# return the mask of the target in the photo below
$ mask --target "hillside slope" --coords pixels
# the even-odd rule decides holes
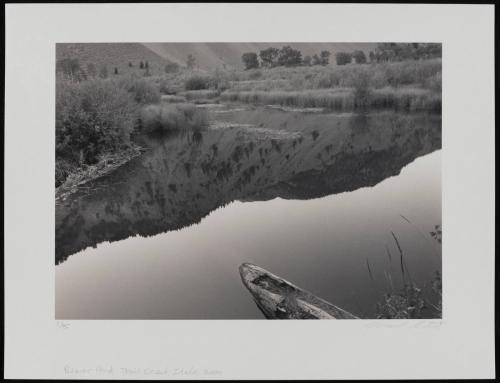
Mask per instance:
[[[144,46],[166,59],[185,66],[187,54],[191,54],[195,57],[198,68],[205,70],[213,70],[218,67],[230,69],[242,69],[243,65],[241,59],[241,55],[246,52],[258,52],[269,47],[275,47],[280,48],[285,45],[291,45],[293,48],[298,49],[302,52],[303,56],[308,55],[319,54],[323,49],[331,52],[332,56],[337,52],[342,51],[351,52],[355,50],[363,50],[367,55],[370,50],[376,49],[376,43],[283,43],[278,42],[274,43],[262,43],[144,43]]]
[[[56,46],[56,59],[68,58],[77,58],[84,69],[90,63],[94,64],[98,70],[103,66],[107,67],[108,73],[113,73],[115,66],[120,74],[135,72],[139,74],[146,70],[140,68],[140,61],[148,62],[149,70],[151,74],[159,74],[164,73],[165,66],[169,61],[154,52],[140,43],[58,43]]]

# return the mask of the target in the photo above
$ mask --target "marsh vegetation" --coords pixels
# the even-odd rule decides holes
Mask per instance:
[[[56,101],[56,262],[59,272],[57,309],[61,318],[207,318],[260,317],[243,293],[234,288],[238,265],[249,260],[274,270],[362,318],[428,318],[440,316],[441,262],[427,242],[441,243],[439,176],[439,156],[434,153],[441,148],[441,49],[434,44],[379,44],[378,49],[332,52],[321,50],[304,55],[292,45],[242,53],[241,68],[218,66],[205,71],[197,66],[198,56],[189,53],[183,63],[167,63],[126,46],[116,51],[122,63],[89,62],[89,55],[61,58],[57,64]],[[119,278],[108,279],[115,261],[120,263]],[[81,263],[82,254],[106,254]],[[81,281],[94,276],[95,285],[89,286]],[[90,303],[87,294],[101,298]],[[412,237],[418,227],[419,241]]]
[[[335,66],[329,65],[330,54],[324,50],[311,58],[302,57],[301,52],[286,46],[281,49],[271,48],[252,54],[243,54],[242,59],[247,69],[242,71],[217,68],[212,72],[193,70],[195,58],[190,56],[185,68],[175,64],[167,64],[163,75],[151,75],[147,59],[135,64],[128,61],[128,68],[138,67],[142,74],[112,71],[103,65],[99,71],[94,63],[87,63],[86,67],[75,58],[64,58],[57,62],[56,117],[56,186],[60,185],[74,172],[103,161],[103,156],[127,151],[137,146],[136,133],[156,131],[198,128],[207,125],[206,117],[194,108],[193,104],[212,103],[245,103],[255,105],[272,105],[301,108],[322,108],[336,111],[377,110],[390,109],[407,112],[421,111],[439,113],[441,109],[441,66],[440,51],[433,45],[380,44],[377,50],[364,58],[360,52],[337,52]],[[165,106],[164,103],[183,103],[178,106]]]

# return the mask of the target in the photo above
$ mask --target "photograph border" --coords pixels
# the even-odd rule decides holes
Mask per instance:
[[[494,39],[494,7],[489,5],[371,4],[213,4],[10,4],[6,6],[5,89],[5,378],[180,379],[444,379],[493,378],[495,374],[494,351],[494,205],[495,178]],[[54,316],[54,205],[55,42],[166,42],[322,41],[327,42],[441,42],[443,46],[442,170],[443,200],[443,320],[270,321],[254,320],[55,321]],[[478,43],[482,51],[480,60],[466,48]]]

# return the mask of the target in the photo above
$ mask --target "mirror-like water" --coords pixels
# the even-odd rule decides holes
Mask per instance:
[[[186,133],[150,140],[148,151],[111,174],[94,181],[56,206],[56,318],[63,319],[199,319],[263,318],[241,282],[237,267],[244,262],[252,262],[359,316],[374,317],[376,303],[389,283],[401,284],[397,249],[391,231],[396,235],[404,252],[406,265],[413,281],[423,284],[430,280],[434,271],[441,270],[440,245],[428,235],[434,226],[441,223],[441,122],[439,117],[388,113],[363,115],[308,113],[262,109],[214,109],[211,113],[212,128],[201,134]]]

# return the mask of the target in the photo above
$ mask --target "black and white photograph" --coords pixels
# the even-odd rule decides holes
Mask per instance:
[[[77,43],[56,45],[56,159],[55,166],[56,206],[56,319],[405,319],[442,318],[441,215],[441,110],[442,48],[440,43],[380,43]]]
[[[495,376],[495,7],[487,4],[249,3],[12,3],[5,5],[4,234],[4,379],[167,380],[483,379]]]

